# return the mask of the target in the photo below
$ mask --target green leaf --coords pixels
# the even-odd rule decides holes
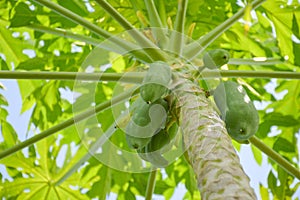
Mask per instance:
[[[281,200],[284,200],[285,198],[285,193],[287,182],[288,175],[287,172],[280,167],[278,165],[278,170],[277,168],[278,174],[278,178],[280,181],[280,185],[277,191],[278,198]]]
[[[192,196],[194,193],[194,192],[198,190],[197,183],[196,178],[195,180],[195,176],[193,172],[193,171],[189,165],[189,171],[188,169],[186,173],[187,173],[185,180],[185,184],[186,188]]]
[[[294,116],[290,115],[284,115],[280,113],[272,112],[273,113],[269,113],[264,116],[264,121],[269,123],[271,125],[284,126],[288,127],[291,126],[295,126],[299,125],[299,120],[295,119]]]
[[[298,13],[296,11],[297,7],[290,6],[285,3],[278,2],[280,1],[275,2],[268,1],[262,5],[267,10],[267,14],[274,24],[276,33],[276,36],[281,53],[282,56],[288,56],[290,61],[293,63],[295,58],[293,47],[293,42],[291,39],[292,33],[293,19],[294,13]]]
[[[124,198],[125,196],[124,200],[128,200],[126,199],[131,200],[136,200],[136,196],[135,195],[130,189],[129,187],[124,193]]]
[[[255,39],[248,36],[244,34],[244,31],[243,26],[239,25],[241,24],[237,24],[233,26],[231,30],[232,31],[234,32],[232,36],[234,39],[230,41],[232,45],[232,48],[239,50],[242,50],[251,52],[254,56],[260,57],[264,57],[266,56],[266,52],[265,51],[257,41],[255,41]],[[245,45],[240,45],[242,44],[247,44]]]
[[[133,181],[130,183],[130,187],[137,191],[137,194],[144,196],[146,191],[147,184],[149,173],[135,173],[131,175],[133,176],[132,177]]]
[[[300,40],[300,31],[298,22],[300,21],[300,14],[296,13],[293,14],[293,18],[292,31],[294,36],[297,37],[298,40]],[[293,51],[294,55],[297,55],[297,52],[300,52],[300,46],[299,42],[297,42],[293,41]],[[294,58],[294,62],[293,62],[296,66],[300,66],[300,58],[299,56],[295,56]]]
[[[1,132],[4,139],[5,145],[6,143],[6,148],[14,146],[17,142],[18,141],[18,137],[13,127],[8,122],[4,121],[2,121],[1,124]]]
[[[32,106],[36,103],[34,96],[33,97],[33,92],[39,88],[44,84],[44,82],[39,80],[19,80],[18,82],[20,94],[21,94],[22,102],[22,107],[21,112],[22,114],[24,112],[33,107]]]
[[[78,25],[69,19],[55,12],[51,11],[50,13],[49,11],[49,16],[50,24],[61,24],[59,25],[65,28],[65,29],[69,28],[73,28],[77,26]]]
[[[265,188],[261,183],[259,188],[260,190],[260,194],[261,198],[265,200],[269,200],[269,192],[267,188]]]
[[[273,146],[273,149],[278,152],[280,151],[287,152],[295,152],[296,148],[295,145],[290,142],[284,138],[280,137],[275,141],[275,142]]]
[[[273,192],[271,193],[276,193],[277,187],[277,179],[273,173],[272,172],[271,170],[268,176],[268,185],[269,189]]]
[[[80,190],[76,190],[70,189],[70,185],[67,185],[63,187],[58,187],[56,190],[58,191],[58,195],[56,191],[54,191],[55,193],[55,197],[54,199],[61,198],[62,199],[79,200],[89,200],[90,198],[80,192]],[[49,197],[48,200],[50,200],[54,198]]]
[[[62,6],[81,16],[86,16],[87,14],[86,8],[84,4],[85,3],[79,0],[73,0],[68,2],[63,0],[58,0],[58,3]]]
[[[300,100],[299,102],[300,96],[300,82],[298,81],[290,81],[282,80],[281,82],[280,80],[280,85],[276,88],[276,92],[283,92],[284,90],[289,92],[284,96],[284,98],[272,104],[272,106],[275,110],[275,112],[277,112],[281,113],[285,115],[291,115],[297,118],[300,116],[299,109],[294,109],[300,107]]]
[[[8,115],[8,111],[7,110],[0,107],[0,121],[6,121],[6,119]]]
[[[51,110],[49,111],[54,111],[54,107],[58,105],[59,103],[60,98],[59,92],[57,88],[58,84],[57,83],[59,82],[52,81],[43,86],[42,91],[41,89],[41,94],[43,97],[45,105]]]
[[[154,192],[156,194],[162,194],[169,189],[170,189],[171,186],[166,183],[165,181],[161,180],[157,181],[156,180],[156,184]]]
[[[36,188],[36,187],[41,184],[38,181],[38,179],[34,179],[17,178],[12,182],[7,181],[1,184],[3,189],[0,192],[1,195],[0,196],[5,197],[10,197],[17,196],[23,192],[23,190],[31,188]],[[39,180],[42,181],[44,180]]]
[[[46,179],[46,178],[40,168],[36,167],[34,166],[36,166],[33,162],[35,161],[32,159],[25,158],[23,154],[19,152],[20,153],[15,154],[11,156],[1,160],[0,163],[4,164],[7,168],[14,169],[18,170],[20,172],[33,175],[34,176],[37,178],[42,179]]]
[[[99,199],[105,199],[108,194],[110,193],[111,185],[111,177],[111,169],[105,166],[102,166],[99,171],[98,174],[98,175],[100,179],[99,181],[95,182],[89,191],[88,194],[89,197],[99,197]],[[101,190],[98,189],[101,188]]]
[[[1,93],[0,95],[0,105],[8,106],[9,105],[7,100]]]
[[[15,66],[17,65],[24,60],[28,59],[27,58],[27,57],[22,51],[28,46],[27,42],[21,40],[17,38],[12,37],[12,32],[6,28],[1,26],[0,27],[0,52],[5,52],[5,59],[6,63],[8,63],[10,69],[12,65],[12,62]]]
[[[20,63],[16,68],[18,70],[27,70],[25,71],[32,70],[43,70],[45,69],[45,65],[46,65],[48,61],[46,59],[42,58],[35,57],[33,58],[32,58]]]
[[[9,70],[9,68],[7,64],[3,58],[1,56],[0,59],[0,70]]]
[[[34,22],[38,22],[36,18],[37,13],[33,10],[30,9],[26,3],[20,2],[15,8],[15,13],[11,20],[10,28],[11,27],[16,27],[25,26],[30,24]]]
[[[256,161],[259,165],[262,165],[263,157],[262,156],[262,152],[260,151],[252,145],[251,144],[251,149],[254,157]]]
[[[297,55],[298,52],[300,52],[300,44],[295,42],[293,42],[293,54],[296,55]],[[300,57],[299,56],[295,56],[294,59],[293,63],[295,64],[293,65],[300,66]]]

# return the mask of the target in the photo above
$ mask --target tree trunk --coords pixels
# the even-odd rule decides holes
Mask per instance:
[[[224,199],[228,200],[233,199],[251,200],[256,199],[254,191],[249,184],[249,179],[243,170],[226,129],[223,121],[219,118],[218,114],[213,107],[211,101],[206,97],[204,92],[195,84],[188,80],[182,79],[176,80],[174,93],[176,96],[176,107],[179,108],[179,121],[183,134],[185,147],[187,148],[190,161],[195,173],[202,199],[215,199],[219,200]]]

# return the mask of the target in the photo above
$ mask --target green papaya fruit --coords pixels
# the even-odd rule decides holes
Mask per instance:
[[[209,50],[205,55],[204,53],[203,59],[204,67],[211,69],[215,69],[220,67],[225,64],[228,63],[230,55],[229,56],[229,52],[223,49],[215,49],[213,50]]]
[[[160,151],[160,149],[170,142],[168,135],[165,130],[161,130],[160,132],[154,135],[146,146],[142,148],[137,150],[139,156],[144,160],[151,163],[152,164],[157,167],[164,167],[168,165],[168,161],[163,157]]]
[[[159,151],[154,151],[156,152],[146,152],[145,155],[148,162],[149,162],[156,167],[161,167],[159,168],[166,167],[168,165],[168,161],[163,157]]]
[[[146,152],[151,152],[158,151],[170,142],[170,138],[165,129],[163,129],[161,130],[153,136],[149,142],[146,147]]]
[[[140,149],[144,147],[151,141],[151,137],[145,138],[136,137],[126,134],[126,141],[128,146],[133,149]]]
[[[129,108],[129,112],[132,116],[136,111],[136,110],[143,106],[146,106],[146,102],[139,96],[135,99],[134,100],[130,105]],[[149,106],[148,103],[147,105]]]
[[[147,83],[142,86],[141,87],[141,91],[140,93],[142,97],[146,102],[150,104],[151,103],[155,101],[163,96],[169,92],[167,91],[169,91],[167,87],[163,85],[155,83]]]
[[[144,160],[148,162],[149,162],[156,167],[166,167],[169,163],[158,151],[152,152],[147,152],[145,147],[141,149],[139,149],[137,150],[139,157]]]
[[[137,149],[137,152],[140,158],[148,162],[151,162],[147,159],[146,155],[146,151],[144,146],[143,148],[139,149]]]
[[[168,161],[158,152],[147,152],[145,147],[141,149],[139,149],[137,150],[139,157],[144,160],[148,162],[149,162],[156,167],[166,167],[168,165]]]
[[[255,134],[258,129],[259,123],[259,116],[257,111],[254,105],[247,94],[243,87],[237,83],[232,81],[228,81],[219,84],[213,93],[214,100],[217,106],[221,113],[221,119],[225,122],[227,131],[232,138],[241,143],[245,143],[251,137]]]
[[[154,104],[158,104],[164,107],[167,112],[169,111],[169,107],[168,103],[165,99],[161,98],[152,103]]]
[[[144,101],[139,101],[141,100],[137,99],[139,107],[135,105],[135,107],[131,113],[131,118],[126,127],[126,134],[128,134],[135,137],[146,138],[151,137],[161,129],[165,127],[167,117],[168,113],[168,105],[165,100],[158,100],[154,103],[150,104],[148,104]]]
[[[165,96],[169,91],[168,86],[171,80],[172,75],[170,66],[163,62],[154,62],[149,65],[149,68],[143,80],[142,86],[140,88],[140,94],[143,99],[148,103],[152,103]]]

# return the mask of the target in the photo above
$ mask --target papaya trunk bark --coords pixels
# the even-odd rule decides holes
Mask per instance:
[[[249,178],[245,173],[239,161],[239,158],[236,153],[232,144],[231,139],[227,133],[224,122],[219,118],[218,114],[213,107],[211,101],[206,97],[204,92],[195,84],[188,80],[180,79],[174,83],[174,94],[177,98],[176,103],[180,126],[181,126],[184,139],[184,144],[187,149],[190,162],[195,173],[202,199],[213,199],[222,200],[235,199],[252,200],[257,198],[254,192],[249,183]]]

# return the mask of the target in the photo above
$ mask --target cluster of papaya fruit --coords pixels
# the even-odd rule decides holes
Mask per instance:
[[[166,63],[160,62],[149,63],[149,68],[143,80],[142,86],[140,88],[140,94],[131,105],[129,109],[131,118],[126,127],[126,140],[129,147],[136,150],[142,159],[151,163],[157,167],[163,167],[168,165],[168,161],[162,156],[170,147],[178,131],[178,123],[170,113],[170,106],[166,98],[170,93],[169,86],[172,80],[172,72],[170,66]],[[241,143],[248,143],[248,139],[254,135],[258,129],[259,119],[258,112],[243,87],[234,81],[221,82],[213,92],[214,100],[220,112],[221,118],[225,123],[228,134],[235,140]],[[205,68],[212,69],[218,68],[225,64],[229,61],[229,53],[221,49],[216,49],[207,52],[203,57],[203,66],[198,69],[201,71]]]
[[[225,122],[227,131],[230,136],[235,140],[240,143],[248,143],[248,139],[254,135],[258,129],[259,121],[259,116],[257,111],[253,103],[250,99],[245,90],[241,85],[233,81],[224,81],[226,82],[221,82],[213,92],[214,100],[219,110],[221,115],[221,119]],[[225,64],[229,61],[229,54],[226,50],[220,49],[215,49],[207,52],[203,57],[204,68],[215,69],[220,67]]]
[[[126,140],[129,147],[133,149],[136,149],[139,155],[142,159],[151,163],[157,167],[163,167],[168,165],[168,161],[161,155],[166,151],[166,147],[170,145],[176,134],[178,129],[177,123],[170,117],[169,112],[170,108],[169,103],[164,99],[169,93],[169,85],[172,79],[172,74],[170,66],[168,64],[161,62],[155,62],[150,64],[149,63],[149,68],[143,80],[142,86],[140,88],[140,94],[130,106],[129,110],[131,118],[126,127]]]

